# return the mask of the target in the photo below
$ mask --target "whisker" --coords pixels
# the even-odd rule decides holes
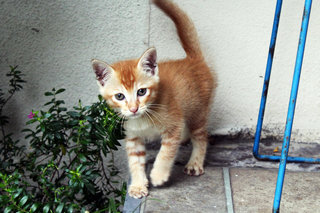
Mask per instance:
[[[168,121],[167,119],[163,119],[163,115],[162,117],[161,114],[154,110],[150,109],[147,110],[152,111],[152,115],[156,118],[157,118],[157,119],[161,124],[161,125],[165,126],[169,126],[170,125],[175,123],[173,122],[168,122]]]
[[[166,106],[163,104],[159,104],[153,103],[149,103],[148,105],[161,106]]]
[[[148,104],[149,108],[159,109],[163,109],[164,110],[168,108],[164,105],[160,104]]]
[[[122,115],[122,119],[121,128],[121,134],[124,135],[123,132],[124,126],[123,128],[125,120],[125,115]]]
[[[120,118],[116,121],[120,123],[120,132],[122,136],[123,134],[123,127],[125,119],[125,116],[120,113],[118,113],[118,118]],[[115,129],[114,130],[115,132]]]
[[[115,126],[115,123],[117,123],[121,120],[120,119],[117,113],[115,113],[115,115],[110,116],[112,117],[106,118],[110,120],[108,121],[112,120],[111,124],[109,125],[114,126]],[[111,135],[112,134],[114,134],[116,128],[113,128]]]
[[[153,110],[148,108],[146,111],[151,115],[155,117],[153,118],[155,118],[159,121],[162,126],[163,126],[163,123],[161,119],[160,120],[161,116],[160,117],[159,113],[157,113],[157,112]]]
[[[148,111],[148,110],[147,106],[142,106],[140,109],[145,111],[145,115],[146,113],[147,117],[144,116],[145,119],[147,119],[147,123],[150,119],[155,127],[155,124],[153,120]]]
[[[153,119],[152,118],[149,114],[148,110],[144,111],[146,112],[146,114],[151,121],[152,121],[154,127],[155,126],[156,126]]]

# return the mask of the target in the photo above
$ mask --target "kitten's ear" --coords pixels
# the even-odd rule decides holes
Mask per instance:
[[[93,69],[96,75],[96,78],[100,85],[103,86],[104,86],[106,81],[110,78],[113,71],[112,67],[108,65],[108,64],[104,62],[99,60],[94,59],[90,62],[92,62]]]
[[[138,64],[138,68],[143,71],[153,76],[156,75],[158,75],[157,56],[157,53],[155,48],[149,48],[149,49],[145,51],[145,52],[141,57]]]

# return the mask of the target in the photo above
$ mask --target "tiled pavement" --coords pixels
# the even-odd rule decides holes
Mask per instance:
[[[150,195],[146,198],[139,200],[128,197],[125,205],[124,212],[204,212],[230,213],[232,212],[241,213],[257,213],[272,212],[272,207],[277,174],[278,162],[257,161],[252,155],[251,151],[253,142],[249,140],[225,139],[218,138],[209,146],[206,161],[205,174],[199,177],[192,177],[188,176],[183,173],[183,166],[187,161],[191,151],[191,145],[182,146],[170,179],[168,183],[161,187],[154,188],[150,187]],[[320,212],[320,164],[303,164],[289,163],[287,167],[280,209],[280,212],[298,213],[305,212]],[[314,144],[297,143],[291,142],[290,155],[296,156],[319,157],[320,149],[320,145]],[[264,154],[272,154],[276,147],[281,147],[281,143],[271,140],[263,140],[261,144],[260,152]],[[152,165],[158,147],[149,146],[148,151],[152,153],[149,157],[149,165]]]

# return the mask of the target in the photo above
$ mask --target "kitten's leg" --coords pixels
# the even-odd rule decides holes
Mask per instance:
[[[185,167],[184,172],[188,174],[194,176],[192,175],[198,176],[203,174],[204,172],[203,165],[205,157],[207,146],[208,141],[207,136],[207,130],[205,125],[204,127],[191,131],[191,139],[193,147],[192,153],[190,158],[189,161]]]
[[[145,173],[145,159],[146,157],[145,146],[141,139],[137,137],[133,137],[135,138],[127,138],[126,141],[126,151],[127,151],[129,167],[131,176],[131,185],[129,186],[129,190],[128,192],[130,196],[136,198],[140,198],[148,195],[148,180]]]
[[[175,130],[170,131],[170,134],[163,134],[162,137],[162,142],[160,150],[157,156],[150,174],[152,184],[155,186],[159,186],[166,182],[169,178],[171,169],[175,159],[176,154],[179,148],[181,137],[181,130],[182,129],[178,128]]]

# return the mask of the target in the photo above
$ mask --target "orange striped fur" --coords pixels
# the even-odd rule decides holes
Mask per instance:
[[[162,139],[162,145],[154,163],[150,176],[152,184],[157,187],[167,181],[178,149],[182,141],[191,138],[193,145],[193,150],[189,161],[185,168],[185,174],[198,176],[204,173],[203,164],[205,156],[207,143],[207,122],[211,100],[216,84],[216,78],[205,63],[194,26],[186,14],[175,4],[168,0],[154,0],[155,4],[168,16],[172,19],[176,26],[181,43],[187,55],[185,59],[158,62],[155,48],[150,48],[138,59],[121,61],[110,65],[102,61],[96,60],[92,61],[93,66],[101,93],[108,103],[112,107],[125,119],[124,126],[126,133],[126,147],[130,172],[132,178],[132,182],[129,188],[129,195],[138,199],[148,194],[148,180],[145,173],[146,153],[144,142],[153,139],[159,135]]]

